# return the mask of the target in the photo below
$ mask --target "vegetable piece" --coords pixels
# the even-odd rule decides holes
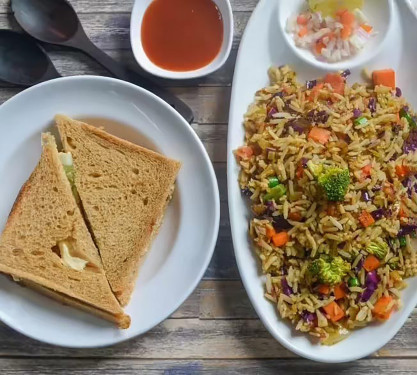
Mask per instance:
[[[322,284],[318,286],[317,289],[318,292],[324,295],[329,295],[330,293],[330,286],[328,285]]]
[[[354,23],[355,19],[355,15],[346,9],[345,11],[340,14],[340,21],[343,25],[347,25],[351,26]]]
[[[376,289],[376,285],[374,284],[370,284],[361,295],[360,297],[360,301],[362,302],[366,302],[371,298],[374,293]]]
[[[326,195],[328,201],[343,201],[349,186],[350,182],[350,175],[348,169],[343,169],[335,167],[329,167],[320,174],[318,178],[318,185],[322,188]]]
[[[385,242],[381,240],[380,242],[372,242],[367,245],[366,250],[369,254],[373,254],[374,255],[379,259],[384,259],[389,250],[389,245]]]
[[[371,286],[372,285],[376,287],[378,284],[380,280],[378,276],[376,271],[374,270],[375,271],[368,272],[365,283],[367,287]]]
[[[282,216],[274,216],[273,219],[273,223],[274,229],[278,232],[291,229],[293,226]]]
[[[403,107],[399,112],[399,116],[402,118],[406,118],[407,121],[411,129],[415,129],[417,128],[417,124],[414,118],[410,115],[405,107]]]
[[[284,246],[289,240],[289,236],[287,232],[283,231],[285,232],[276,233],[272,238],[272,242],[273,242],[275,246],[280,247]]]
[[[372,200],[369,195],[368,191],[362,191],[361,195],[364,202],[370,202]]]
[[[273,227],[268,225],[266,228],[266,235],[268,239],[272,239],[272,238],[276,233]]]
[[[341,257],[337,256],[333,258],[329,256],[323,256],[314,260],[309,266],[308,270],[310,274],[318,279],[321,283],[329,285],[335,285],[341,283],[344,276],[349,272],[350,268],[350,264],[342,259]]]
[[[284,185],[280,184],[276,186],[272,188],[271,188],[267,194],[265,194],[263,198],[264,202],[271,200],[273,200],[277,201],[283,196],[286,194],[286,189]]]
[[[362,173],[364,177],[369,177],[371,176],[372,164],[370,163],[361,168]]]
[[[356,108],[353,110],[353,117],[356,118],[360,117],[362,113],[362,111]]]
[[[369,100],[368,105],[369,110],[370,108],[371,113],[377,112],[376,111],[376,102],[375,98],[371,97]]]
[[[293,290],[292,289],[289,285],[287,281],[286,277],[282,277],[281,281],[281,285],[283,293],[288,296],[292,295],[293,294]]]
[[[320,84],[315,85],[311,91],[309,96],[308,99],[308,100],[312,102],[316,100],[317,99],[319,95],[319,92],[322,88],[323,90],[324,84],[322,83],[318,83]]]
[[[317,315],[308,311],[304,310],[301,314],[301,316],[305,322],[310,323],[308,324],[313,324],[316,319],[317,319]]]
[[[340,33],[342,39],[345,40],[346,40],[351,36],[352,32],[352,27],[348,25],[344,25]]]
[[[397,239],[399,239],[400,248],[401,246],[402,248],[406,246],[407,243],[406,238],[405,236],[401,236]]]
[[[367,24],[361,24],[360,27],[368,33],[371,33],[373,29],[373,27]]]
[[[411,171],[409,167],[404,165],[398,165],[395,168],[396,174],[401,180],[409,175]]]
[[[327,47],[326,46],[322,40],[318,40],[315,45],[315,52],[320,55],[321,54],[323,49]]]
[[[378,220],[382,219],[386,214],[387,211],[383,208],[379,208],[371,212],[371,214],[375,221]]]
[[[321,128],[317,127],[313,127],[310,131],[308,135],[308,138],[313,140],[324,145],[329,141],[331,135],[331,131]]]
[[[396,87],[396,95],[397,97],[401,97],[402,95],[402,90],[398,87]]]
[[[308,32],[308,28],[306,26],[302,26],[299,31],[298,34],[299,37],[305,37],[303,36],[307,35]]]
[[[249,146],[244,146],[240,147],[236,150],[235,155],[236,155],[238,159],[243,159],[245,160],[250,158],[254,153],[253,148]]]
[[[368,255],[364,262],[363,266],[365,270],[369,272],[374,270],[378,268],[380,264],[380,261],[373,255]]]
[[[317,84],[317,80],[307,80],[306,83],[306,87],[309,91],[310,90],[316,86]]]
[[[374,306],[373,313],[378,319],[384,320],[388,320],[392,312],[393,308],[390,308],[388,311],[388,306],[391,304],[392,300],[393,300],[391,296],[386,296],[384,295],[376,302]]]
[[[402,226],[398,232],[397,236],[403,236],[410,235],[414,234],[417,230],[417,225],[413,225],[415,224],[411,225],[406,225]]]
[[[276,177],[270,177],[269,179],[268,186],[269,188],[273,188],[280,184],[280,182],[278,178]]]
[[[347,295],[346,291],[346,287],[344,283],[340,283],[334,287],[334,295],[336,300],[338,300],[346,297]]]
[[[337,208],[336,204],[331,202],[330,204],[329,202],[326,211],[328,216],[333,216],[333,217],[337,215]]]
[[[343,318],[345,315],[345,313],[344,312],[336,302],[332,301],[331,303],[323,307],[324,310],[329,317],[329,318],[332,322],[336,322]]]
[[[363,227],[365,227],[365,228],[375,223],[375,221],[371,214],[364,210],[360,215],[359,218],[358,218]]]
[[[351,287],[359,287],[360,285],[359,279],[356,277],[351,277],[348,281],[348,286]]]
[[[288,214],[288,218],[293,221],[301,221],[302,217],[301,213],[297,211],[293,211]]]
[[[329,84],[333,89],[335,93],[342,95],[344,94],[345,84],[345,80],[340,74],[334,73],[328,73],[324,78],[324,82]]]
[[[296,176],[299,180],[300,179],[303,177],[304,173],[304,168],[301,163],[297,167],[296,172]]]
[[[368,122],[367,118],[366,118],[362,116],[354,120],[354,124],[355,126],[364,125],[368,123]]]
[[[297,24],[302,25],[307,25],[308,21],[308,18],[302,14],[301,14],[297,16]]]
[[[379,70],[373,71],[372,75],[374,86],[381,85],[395,89],[396,85],[395,78],[395,74],[394,70],[390,69],[386,69],[382,70]]]
[[[317,177],[323,172],[324,168],[322,164],[316,164],[311,160],[310,159],[307,163],[307,167],[313,175],[315,177]]]

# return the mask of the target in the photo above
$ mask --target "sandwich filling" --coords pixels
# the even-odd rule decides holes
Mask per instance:
[[[79,205],[80,203],[80,199],[75,183],[75,170],[74,168],[72,155],[70,152],[64,153],[66,152],[60,152],[59,155],[60,161],[63,166],[66,175],[70,183],[72,191],[73,194],[77,204]]]
[[[59,241],[58,246],[60,251],[61,257],[61,259],[64,265],[78,271],[83,271],[88,263],[89,262],[85,260],[77,257],[72,256],[70,253],[71,244],[67,241]]]

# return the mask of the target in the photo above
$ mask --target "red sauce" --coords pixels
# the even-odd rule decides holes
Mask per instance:
[[[141,37],[144,50],[150,60],[156,65],[162,68],[173,71],[188,71],[198,69],[207,65],[218,55],[223,41],[223,24],[222,17],[215,3],[211,0],[154,0],[147,9],[144,15],[141,32]]]

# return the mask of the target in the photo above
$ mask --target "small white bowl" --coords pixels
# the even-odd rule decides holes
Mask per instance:
[[[233,31],[234,29],[232,8],[229,0],[212,0],[217,6],[222,16],[224,33],[223,42],[220,51],[214,60],[204,67],[195,70],[187,71],[173,71],[164,69],[156,65],[149,59],[144,50],[141,38],[141,30],[143,18],[146,10],[153,0],[136,0],[132,11],[131,18],[130,36],[133,53],[138,64],[147,72],[160,77],[171,79],[189,79],[201,77],[209,74],[217,70],[224,65],[230,53],[233,40]]]
[[[284,39],[298,57],[315,67],[325,70],[340,70],[351,69],[365,64],[380,52],[392,24],[393,0],[365,0],[363,11],[365,15],[369,18],[370,22],[377,34],[369,39],[368,43],[358,53],[338,62],[333,62],[319,61],[316,57],[313,52],[308,49],[301,48],[296,46],[292,34],[286,31],[287,20],[291,15],[296,14],[303,10],[306,4],[306,0],[293,0],[289,1],[280,1],[278,8],[279,25],[284,37]]]

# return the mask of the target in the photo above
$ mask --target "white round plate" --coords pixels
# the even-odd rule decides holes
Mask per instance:
[[[0,232],[6,222],[9,212],[20,189],[38,162],[41,151],[41,132],[53,130],[53,117],[59,113],[83,120],[89,119],[95,125],[103,124],[110,133],[160,152],[183,163],[177,182],[176,192],[168,208],[159,234],[154,242],[140,271],[135,290],[126,311],[133,318],[129,330],[120,330],[110,323],[63,305],[20,286],[4,276],[0,276],[0,319],[14,329],[32,338],[52,344],[69,347],[98,347],[114,344],[144,333],[171,315],[193,291],[202,277],[212,256],[218,233],[220,210],[218,186],[212,165],[203,145],[188,123],[167,104],[152,94],[132,84],[111,78],[87,76],[62,78],[37,85],[15,96],[0,107],[0,204]]]
[[[282,345],[296,353],[307,358],[323,362],[345,362],[364,357],[380,349],[395,335],[405,322],[417,303],[417,278],[406,279],[408,286],[401,294],[402,308],[383,324],[372,324],[367,327],[353,331],[348,338],[333,346],[323,346],[313,342],[308,335],[296,332],[290,324],[279,317],[276,307],[264,298],[264,282],[257,258],[248,235],[248,221],[250,216],[247,201],[240,193],[238,182],[239,168],[233,155],[233,150],[242,145],[244,140],[243,117],[249,105],[253,102],[255,92],[268,84],[267,69],[273,65],[278,66],[288,64],[296,71],[300,81],[323,77],[325,72],[299,58],[288,46],[284,40],[276,18],[278,1],[261,0],[251,17],[242,39],[236,65],[231,102],[228,132],[228,184],[230,219],[234,248],[238,266],[245,288],[254,307],[267,329]],[[415,36],[417,32],[417,19],[409,10],[404,1],[394,1],[392,20],[395,33],[390,33],[381,51],[365,65],[352,69],[352,75],[347,78],[350,83],[361,81],[361,70],[366,67],[370,70],[390,68],[395,69],[397,85],[413,107],[417,109],[417,91],[414,86],[417,81],[417,71],[415,67],[417,52]]]

